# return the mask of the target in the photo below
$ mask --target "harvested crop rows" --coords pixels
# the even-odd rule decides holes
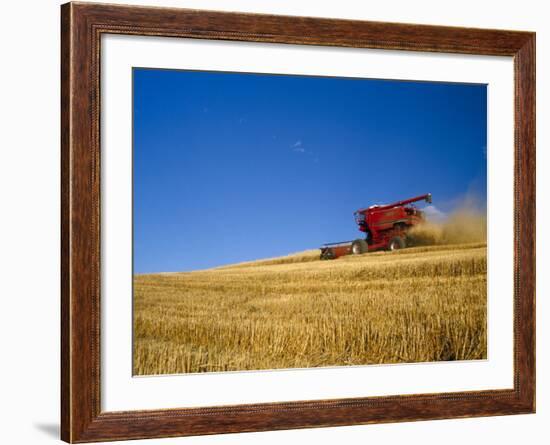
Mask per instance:
[[[134,276],[134,374],[140,375],[353,365],[412,362],[485,359],[487,354],[486,328],[487,266],[485,242],[454,245],[439,245],[345,257],[332,261],[318,261],[318,250],[284,257],[195,272],[140,275]]]

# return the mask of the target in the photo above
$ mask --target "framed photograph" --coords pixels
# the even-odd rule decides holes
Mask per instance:
[[[68,2],[61,8],[62,197],[61,438],[71,443],[466,417],[534,413],[535,403],[535,33],[524,32]]]

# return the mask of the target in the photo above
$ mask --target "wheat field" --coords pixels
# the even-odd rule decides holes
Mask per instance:
[[[486,308],[487,292],[487,250],[484,242],[410,248],[394,252],[379,252],[344,257],[331,261],[320,261],[318,249],[284,257],[193,272],[138,275],[134,276],[134,319],[133,370],[135,375],[144,375],[354,365],[392,363],[485,359],[487,354]]]

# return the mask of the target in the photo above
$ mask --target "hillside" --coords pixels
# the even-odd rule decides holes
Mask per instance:
[[[473,359],[486,358],[486,243],[416,247],[394,252],[379,252],[327,261],[318,260],[319,250],[313,250],[283,257],[233,265],[197,272],[139,275],[134,277],[134,373],[140,375],[192,372],[265,369]]]

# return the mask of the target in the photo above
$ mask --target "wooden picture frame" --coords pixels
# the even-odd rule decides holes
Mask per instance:
[[[68,3],[61,6],[61,197],[62,201],[61,288],[61,438],[70,443],[330,426],[529,413],[535,412],[535,33],[523,32],[281,16],[83,3]],[[100,38],[104,33],[259,42],[507,56],[514,57],[515,82],[514,311],[514,389],[273,403],[198,408],[119,412],[102,412],[100,402],[100,304],[100,104]]]

